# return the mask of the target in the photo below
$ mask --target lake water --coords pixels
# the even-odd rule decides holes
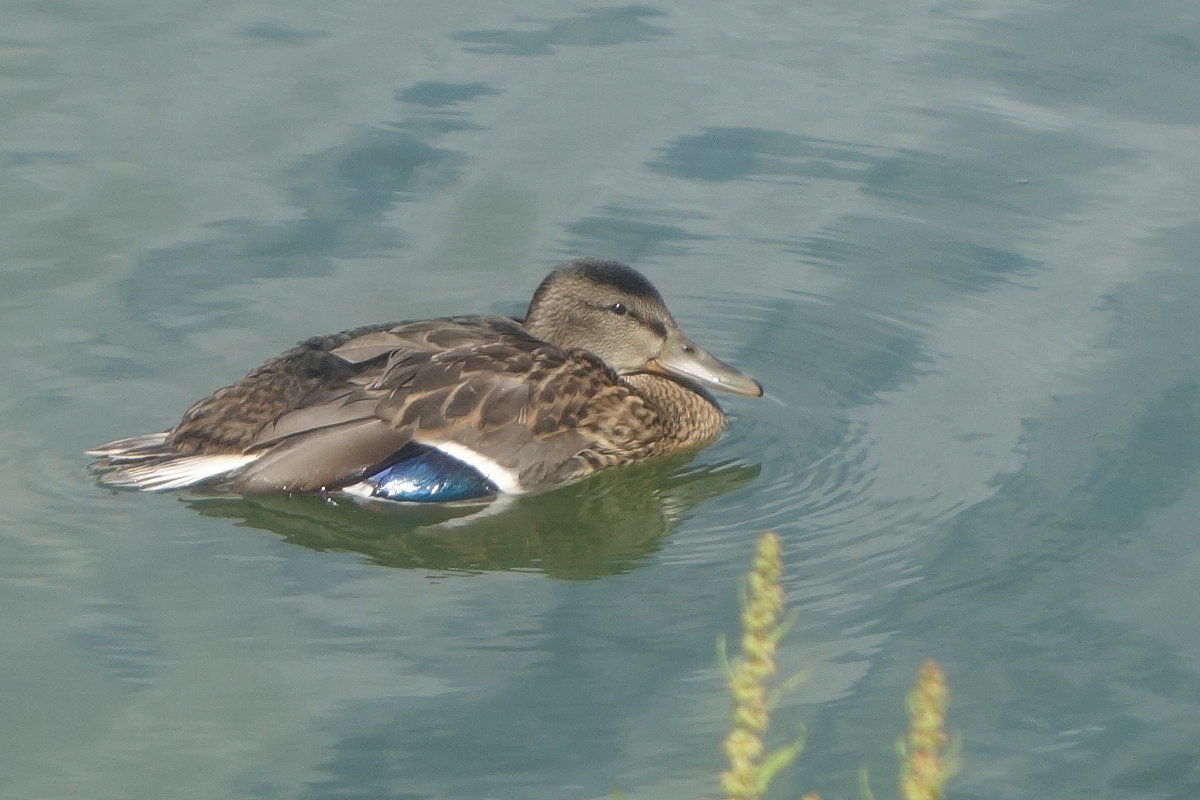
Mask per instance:
[[[864,765],[880,798],[893,796],[904,694],[922,658],[940,659],[952,685],[951,727],[962,735],[963,767],[952,798],[1200,797],[1200,367],[1200,11],[1194,2],[680,2],[615,7],[555,2],[135,3],[9,2],[0,39],[0,329],[4,342],[0,620],[0,797],[135,800],[173,798],[690,798],[714,796],[729,708],[713,642],[735,632],[738,584],[759,531],[775,528],[786,542],[786,589],[800,617],[781,650],[781,669],[809,676],[774,712],[779,742],[805,724],[808,749],[771,796],[853,798]],[[211,498],[110,492],[94,484],[81,451],[111,438],[169,427],[189,403],[303,337],[373,322],[464,312],[519,313],[549,266],[581,254],[626,260],[651,277],[695,339],[763,381],[766,399],[727,398],[729,434],[693,460],[615,471],[479,518],[447,520],[439,509],[388,514],[310,498]]]

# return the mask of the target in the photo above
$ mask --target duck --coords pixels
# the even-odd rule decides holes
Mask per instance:
[[[650,281],[631,267],[615,261],[585,258],[557,265],[536,288],[523,319],[497,315],[455,316],[363,326],[305,340],[193,404],[170,430],[120,439],[88,450],[101,485],[146,491],[199,489],[240,494],[321,492],[400,502],[446,502],[533,492],[572,482],[603,469],[707,446],[719,437],[728,420],[709,390],[759,398],[764,392],[760,382],[714,356],[685,334]]]

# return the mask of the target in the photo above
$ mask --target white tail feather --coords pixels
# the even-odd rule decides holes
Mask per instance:
[[[159,432],[125,438],[104,444],[85,451],[87,455],[95,457],[105,457],[117,460],[135,460],[164,455],[163,449],[169,432]]]
[[[102,475],[99,480],[107,485],[125,488],[133,488],[143,491],[163,491],[188,487],[231,472],[259,458],[260,454],[215,454],[211,455],[184,456],[153,464],[131,464],[119,467]]]

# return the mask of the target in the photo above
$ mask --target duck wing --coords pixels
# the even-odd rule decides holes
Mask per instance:
[[[559,483],[632,455],[640,455],[659,428],[657,414],[598,358],[581,350],[565,350],[531,339],[469,347],[425,359],[407,359],[396,364],[381,384],[389,394],[376,406],[375,415],[391,429],[420,444],[436,448],[474,467],[504,491],[516,491]]]
[[[346,422],[351,411],[343,405],[363,398],[358,390],[375,382],[398,361],[423,354],[431,356],[454,349],[530,335],[513,319],[496,316],[442,318],[368,326],[306,340],[261,365],[234,383],[194,403],[167,436],[165,446],[178,454],[237,452],[288,435]]]
[[[273,485],[255,484],[259,489],[313,488],[326,485],[344,474],[352,474],[355,464],[386,457],[389,448],[403,446],[405,437],[373,425],[374,408],[385,393],[370,388],[396,364],[411,358],[430,357],[451,350],[529,336],[513,319],[495,316],[445,318],[367,326],[306,340],[261,365],[242,378],[191,405],[176,426],[168,431],[125,438],[90,449],[104,484],[149,490],[175,489],[236,475],[247,464],[258,461],[263,475],[279,481]],[[307,464],[307,473],[288,475],[283,468]]]
[[[515,492],[557,483],[639,452],[657,427],[656,413],[596,357],[582,351],[561,349],[534,338],[511,319],[491,317],[445,319],[367,330],[326,350],[339,364],[325,365],[325,374],[345,374],[337,380],[306,389],[302,399],[258,427],[242,452],[256,457],[231,476],[230,487],[241,492],[338,488],[370,475],[410,441],[437,449],[477,469],[503,491]]]

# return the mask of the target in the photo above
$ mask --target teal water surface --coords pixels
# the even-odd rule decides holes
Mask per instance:
[[[735,630],[738,587],[758,531],[775,528],[785,540],[787,592],[801,615],[781,651],[782,669],[809,675],[775,710],[780,742],[804,723],[808,748],[771,796],[857,797],[859,767],[868,767],[878,797],[894,797],[895,741],[904,724],[902,698],[922,658],[938,657],[948,672],[964,762],[952,798],[1191,798],[1200,794],[1200,611],[1194,584],[1200,557],[1200,269],[1200,12],[1183,2],[752,3],[676,2],[621,7],[555,3],[141,3],[10,3],[0,38],[0,322],[5,363],[0,605],[0,797],[29,798],[679,798],[714,796],[729,708],[713,642]],[[725,398],[730,432],[694,459],[644,464],[471,516],[458,509],[378,509],[315,498],[116,494],[94,484],[81,451],[102,441],[171,426],[189,403],[303,337],[373,322],[473,311],[518,314],[549,266],[582,255],[624,259],[650,276],[692,337],[763,382],[765,399]]]

